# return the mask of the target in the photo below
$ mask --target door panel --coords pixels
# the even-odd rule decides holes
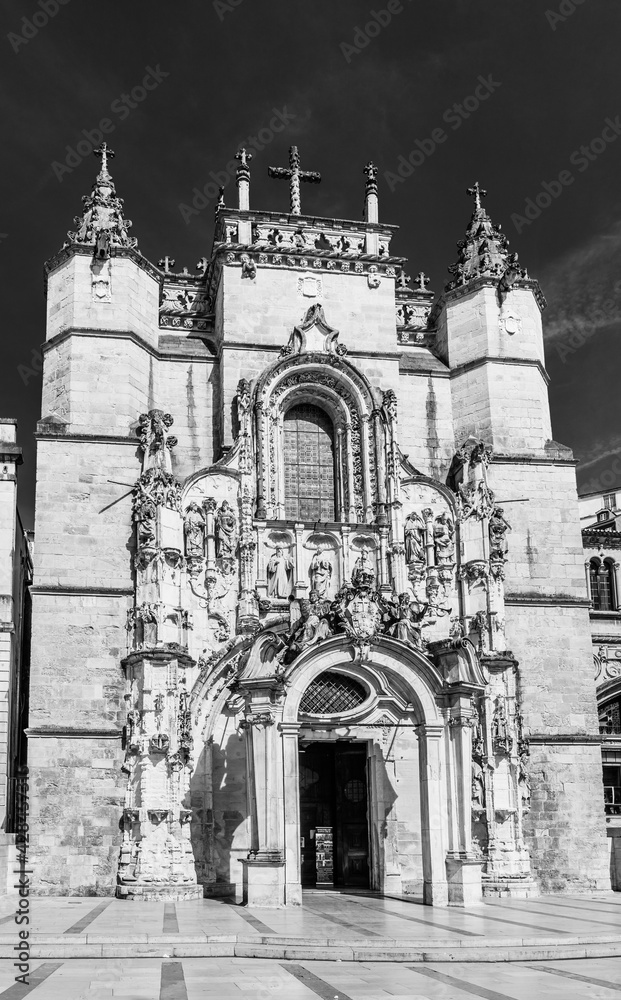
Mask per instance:
[[[336,885],[369,887],[368,798],[367,789],[366,747],[363,743],[313,743],[300,751],[300,820],[302,875],[302,886],[317,885],[315,830],[321,826],[332,827],[334,844],[334,881]]]

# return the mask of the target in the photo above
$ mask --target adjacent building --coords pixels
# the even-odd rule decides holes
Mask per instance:
[[[619,574],[621,551],[621,512],[619,505],[620,490],[592,493],[579,498],[585,559],[585,576],[591,603],[591,625],[600,732],[602,737],[602,751],[605,822],[610,852],[610,866],[613,888],[621,890],[621,595]]]
[[[100,173],[63,248],[46,264],[47,323],[38,447],[29,764],[32,784],[31,860],[39,893],[117,895],[128,900],[227,895],[237,886],[252,905],[297,905],[305,886],[333,884],[415,894],[430,905],[463,904],[488,896],[603,890],[610,886],[602,807],[601,758],[580,522],[572,452],[552,439],[541,322],[544,298],[488,215],[478,183],[471,188],[472,214],[445,289],[435,296],[422,272],[412,281],[394,247],[397,227],[379,222],[376,167],[365,166],[365,212],[362,221],[319,218],[301,211],[302,182],[321,178],[303,169],[294,146],[287,166],[269,169],[289,184],[289,210],[259,211],[250,206],[250,153],[238,151],[236,207],[217,204],[214,246],[192,269],[177,269],[168,255],[154,265],[139,252],[109,170],[110,151],[102,144]]]
[[[30,600],[29,587],[32,582],[32,538],[23,528],[17,508],[17,469],[22,463],[22,449],[17,443],[17,425],[14,419],[0,419],[0,880],[0,894],[12,890],[16,835],[19,826],[28,819],[21,800],[24,790],[24,769],[27,764],[27,750],[24,730],[27,724],[30,647]]]

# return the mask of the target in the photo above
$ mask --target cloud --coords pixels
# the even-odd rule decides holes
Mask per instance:
[[[544,327],[545,337],[548,342],[566,341],[578,332],[582,335],[581,344],[593,337],[600,331],[612,325],[621,324],[621,280],[618,276],[621,270],[621,220],[616,220],[606,231],[594,235],[583,245],[572,250],[553,263],[542,277],[542,283],[550,306],[546,314]]]

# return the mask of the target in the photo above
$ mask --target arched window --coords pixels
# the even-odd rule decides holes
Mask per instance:
[[[614,581],[612,561],[608,559],[601,563],[599,559],[593,558],[590,562],[589,572],[591,589],[591,595],[593,603],[593,609],[597,611],[607,611],[613,609],[614,591]]]
[[[291,407],[284,416],[283,442],[285,501],[285,518],[303,521],[336,521],[335,483],[334,429],[330,418],[321,408],[307,404],[302,404]]]

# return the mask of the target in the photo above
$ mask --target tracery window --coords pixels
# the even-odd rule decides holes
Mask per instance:
[[[285,414],[283,428],[283,447],[285,502],[285,518],[306,521],[333,521],[337,519],[335,497],[335,468],[334,429],[330,417],[319,407],[307,404],[292,406]]]
[[[598,559],[594,558],[590,560],[589,572],[593,609],[597,611],[608,611],[614,609],[614,578],[612,561],[607,559],[602,562]]]

